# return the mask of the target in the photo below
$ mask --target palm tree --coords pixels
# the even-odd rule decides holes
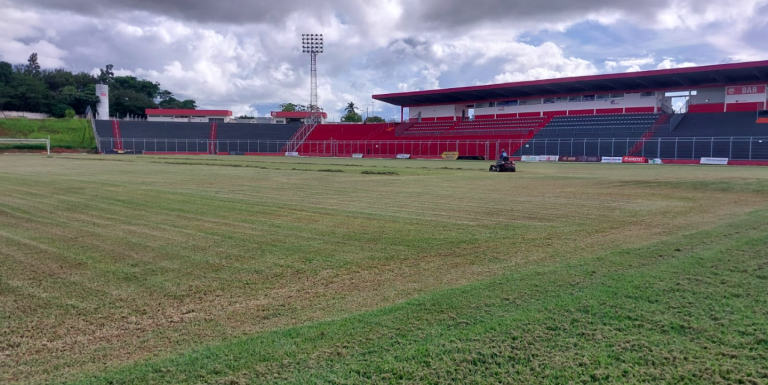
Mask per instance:
[[[351,114],[355,113],[358,108],[359,107],[355,106],[354,102],[349,102],[345,109],[345,111],[347,114]]]

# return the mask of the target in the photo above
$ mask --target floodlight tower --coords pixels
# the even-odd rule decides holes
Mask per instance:
[[[302,34],[302,41],[303,53],[309,53],[311,60],[311,87],[310,104],[309,109],[312,111],[319,110],[318,104],[317,87],[317,55],[323,53],[323,48],[324,46],[322,34]]]

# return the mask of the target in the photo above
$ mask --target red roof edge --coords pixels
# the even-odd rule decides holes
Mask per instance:
[[[768,60],[762,61],[722,64],[693,67],[622,73],[617,73],[583,76],[536,80],[475,86],[449,88],[432,90],[414,91],[373,95],[372,98],[376,99],[383,98],[439,94],[455,92],[487,90],[492,89],[512,87],[519,87],[584,81],[605,80],[631,78],[652,76],[686,74],[700,72],[739,69],[755,67],[768,66]]]

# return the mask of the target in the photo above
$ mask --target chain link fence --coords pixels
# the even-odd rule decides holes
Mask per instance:
[[[515,156],[543,155],[558,156],[595,156],[616,157],[625,156],[637,144],[638,139],[604,139],[581,138],[575,139],[503,140],[370,141],[306,141],[295,147],[295,151],[303,155],[314,156],[349,157],[356,153],[368,156],[393,157],[399,154],[409,154],[415,157],[439,157],[445,152],[457,152],[460,156],[483,157],[487,159],[495,158],[503,149]],[[677,159],[698,159],[702,157],[728,158],[734,160],[768,160],[768,137],[735,137],[695,138],[653,138],[645,141],[642,147],[632,155],[650,158]],[[129,139],[120,139],[123,151],[177,154],[276,154],[287,152],[288,141],[219,140],[189,139]],[[117,140],[103,137],[100,141],[102,150],[117,149]]]

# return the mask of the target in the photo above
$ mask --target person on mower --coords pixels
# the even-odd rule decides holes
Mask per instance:
[[[508,155],[505,149],[502,149],[502,150],[499,160],[504,160]]]

